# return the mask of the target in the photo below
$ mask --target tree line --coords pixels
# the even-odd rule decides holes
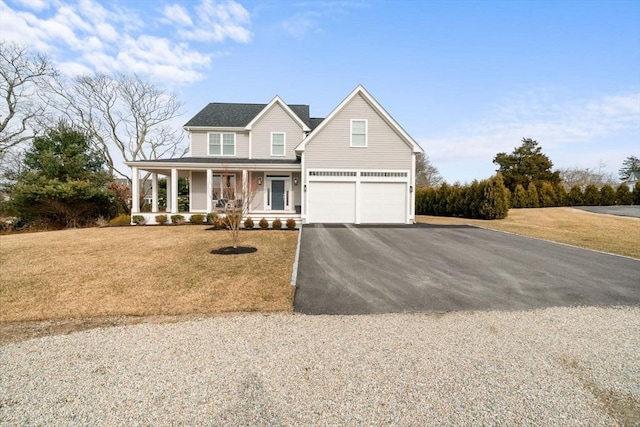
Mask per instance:
[[[640,182],[632,189],[624,182],[615,187],[609,183],[614,180],[600,173],[587,172],[581,176],[592,179],[586,181],[582,180],[580,184],[569,180],[572,184],[569,189],[562,171],[552,171],[553,162],[543,152],[537,141],[529,138],[524,138],[521,145],[511,153],[498,153],[492,161],[498,166],[497,175],[487,180],[475,181],[467,185],[442,183],[438,186],[418,188],[416,192],[416,214],[421,215],[455,216],[485,219],[505,218],[510,208],[528,208],[574,206],[640,205]],[[628,156],[619,172],[620,179],[626,180],[635,172],[640,171],[640,162],[636,156]]]
[[[96,73],[67,77],[57,70],[46,56],[18,44],[0,40],[0,215],[18,217],[18,221],[60,227],[90,222],[98,216],[109,216],[119,212],[128,213],[129,186],[113,184],[114,179],[121,177],[130,180],[127,168],[122,169],[122,162],[182,156],[186,152],[182,130],[170,123],[182,114],[183,106],[175,94],[169,93],[139,75],[122,73]],[[149,177],[144,176],[141,189]]]

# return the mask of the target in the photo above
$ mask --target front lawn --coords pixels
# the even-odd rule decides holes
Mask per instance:
[[[469,224],[512,233],[608,252],[631,257],[640,258],[640,246],[638,242],[640,226],[640,219],[636,218],[597,214],[566,207],[556,208],[522,209],[511,209],[506,219],[493,221],[458,218],[427,216],[417,216],[417,222],[433,224]]]
[[[210,250],[231,244],[229,231],[208,231],[206,226],[133,227],[80,229],[0,236],[0,324],[38,320],[79,319],[113,316],[206,315],[216,313],[246,311],[274,312],[291,311],[294,288],[290,283],[298,231],[241,231],[241,245],[258,247],[257,253],[223,256],[210,254]]]

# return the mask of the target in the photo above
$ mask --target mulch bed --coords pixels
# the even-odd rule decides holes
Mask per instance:
[[[228,255],[245,254],[257,252],[257,248],[253,247],[246,247],[240,246],[236,248],[231,246],[227,246],[229,247],[224,247],[212,250],[210,253],[216,255]]]

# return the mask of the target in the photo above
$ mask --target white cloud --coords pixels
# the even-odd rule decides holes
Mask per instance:
[[[209,45],[204,53],[188,43],[189,40],[222,42],[228,40],[239,42],[249,42],[252,36],[249,30],[250,16],[246,9],[234,1],[215,2],[211,0],[202,0],[196,7],[194,11],[178,4],[170,4],[163,8],[146,10],[143,17],[140,12],[105,2],[101,4],[94,0],[58,0],[48,3],[48,13],[42,16],[39,2],[23,0],[14,9],[0,0],[0,25],[3,39],[20,43],[50,55],[65,74],[82,73],[92,70],[103,72],[120,71],[134,71],[171,84],[189,83],[204,78],[202,71],[209,67],[212,59],[217,55]],[[158,24],[170,25],[171,29],[158,33]],[[175,40],[170,37],[183,38]]]
[[[181,26],[193,26],[193,23],[187,12],[185,8],[178,4],[174,4],[165,6],[163,13],[167,21]]]
[[[197,22],[189,30],[180,30],[179,33],[184,39],[199,41],[223,41],[228,38],[237,42],[247,43],[251,40],[252,34],[248,28],[250,21],[250,16],[247,10],[241,5],[234,1],[216,2],[212,0],[202,0],[200,4],[196,7]]]
[[[16,2],[29,9],[31,9],[35,11],[41,11],[49,8],[49,2],[46,0],[15,0]]]
[[[621,153],[628,152],[640,139],[640,93],[634,92],[617,95],[606,95],[591,99],[576,99],[559,102],[553,92],[535,91],[512,98],[487,113],[487,119],[472,123],[459,123],[455,130],[450,130],[434,138],[419,141],[435,165],[445,170],[471,166],[484,167],[484,176],[490,174],[496,167],[490,162],[498,152],[511,152],[523,138],[531,138],[538,141],[544,152],[549,155],[556,167],[579,165],[583,167],[593,167],[603,160],[612,171],[618,164]]]
[[[303,1],[292,3],[295,11],[292,16],[284,19],[279,23],[279,28],[283,30],[287,34],[295,38],[302,38],[307,34],[313,32],[322,31],[322,22],[329,19],[334,20],[338,20],[343,18],[354,10],[370,6],[366,2],[358,1],[338,0],[340,1]]]

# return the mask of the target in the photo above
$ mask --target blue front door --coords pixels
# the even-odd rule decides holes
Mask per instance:
[[[285,180],[271,180],[271,189],[272,197],[271,210],[285,210]]]

